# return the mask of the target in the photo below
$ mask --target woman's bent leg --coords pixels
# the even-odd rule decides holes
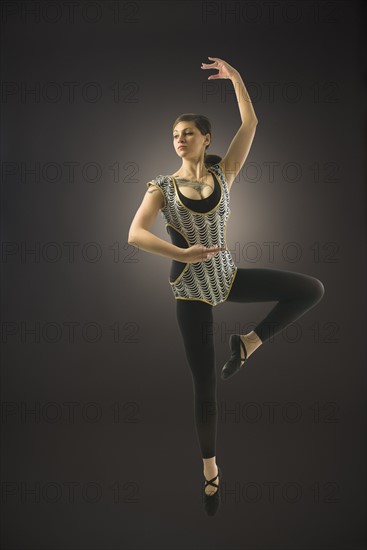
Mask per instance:
[[[187,359],[192,375],[194,394],[194,407],[196,428],[203,459],[215,457],[217,428],[217,389],[215,365],[215,354],[213,328],[213,320],[212,305],[196,300],[184,300],[176,299],[176,306],[177,321],[182,335]]]
[[[283,270],[262,268],[238,268],[236,275],[227,300],[235,302],[259,302],[274,301],[278,302],[265,318],[253,329],[262,342],[275,335],[302,316],[319,302],[324,294],[324,287],[321,281],[311,276],[300,273]]]

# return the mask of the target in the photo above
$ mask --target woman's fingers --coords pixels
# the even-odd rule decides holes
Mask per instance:
[[[208,55],[208,59],[212,59],[213,60],[211,64],[207,63],[202,63],[202,68],[217,68],[218,62],[223,61],[218,58],[209,57]]]
[[[208,252],[217,252],[221,250],[225,250],[227,248],[223,247],[215,246],[217,247],[210,247],[205,250]]]
[[[206,65],[208,67],[212,67],[212,66],[217,64],[217,63],[222,61],[222,59],[214,57],[207,56],[209,57],[207,58],[213,60],[211,65],[204,63],[202,63],[202,65]]]
[[[226,250],[226,246],[219,246],[207,247],[201,246],[201,250],[200,247],[197,251],[197,255],[199,253],[201,261],[205,261],[212,257],[219,252],[222,251]],[[193,248],[198,247],[200,246],[198,245],[194,245]]]
[[[224,248],[226,247],[209,247],[211,248],[207,248],[205,251],[207,258],[208,260],[208,258],[213,256],[219,252],[226,249]]]

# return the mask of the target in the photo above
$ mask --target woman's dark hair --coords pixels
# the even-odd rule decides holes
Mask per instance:
[[[180,115],[175,121],[173,125],[173,130],[179,122],[188,121],[193,121],[198,130],[204,135],[208,133],[212,136],[211,124],[209,120],[206,116],[193,113],[186,113]],[[205,151],[204,158],[204,165],[209,166],[219,163],[223,158],[219,156],[214,154],[207,155]]]

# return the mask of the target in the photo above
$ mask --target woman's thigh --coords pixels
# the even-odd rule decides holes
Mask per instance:
[[[322,297],[324,290],[322,283],[316,278],[302,273],[285,270],[266,268],[238,268],[236,275],[229,294],[227,298],[228,301],[242,302],[282,301],[297,297],[301,294],[305,297]]]
[[[190,364],[191,368],[196,367],[204,370],[206,365],[207,368],[214,364],[215,358],[214,341],[213,318],[213,306],[204,302],[197,300],[182,300],[176,299],[176,311],[177,319],[184,343],[187,358]]]

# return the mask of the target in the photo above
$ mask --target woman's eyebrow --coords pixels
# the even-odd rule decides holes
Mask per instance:
[[[191,127],[187,127],[182,130],[191,129],[193,129]],[[179,131],[176,130],[172,133],[174,134],[174,133]]]

